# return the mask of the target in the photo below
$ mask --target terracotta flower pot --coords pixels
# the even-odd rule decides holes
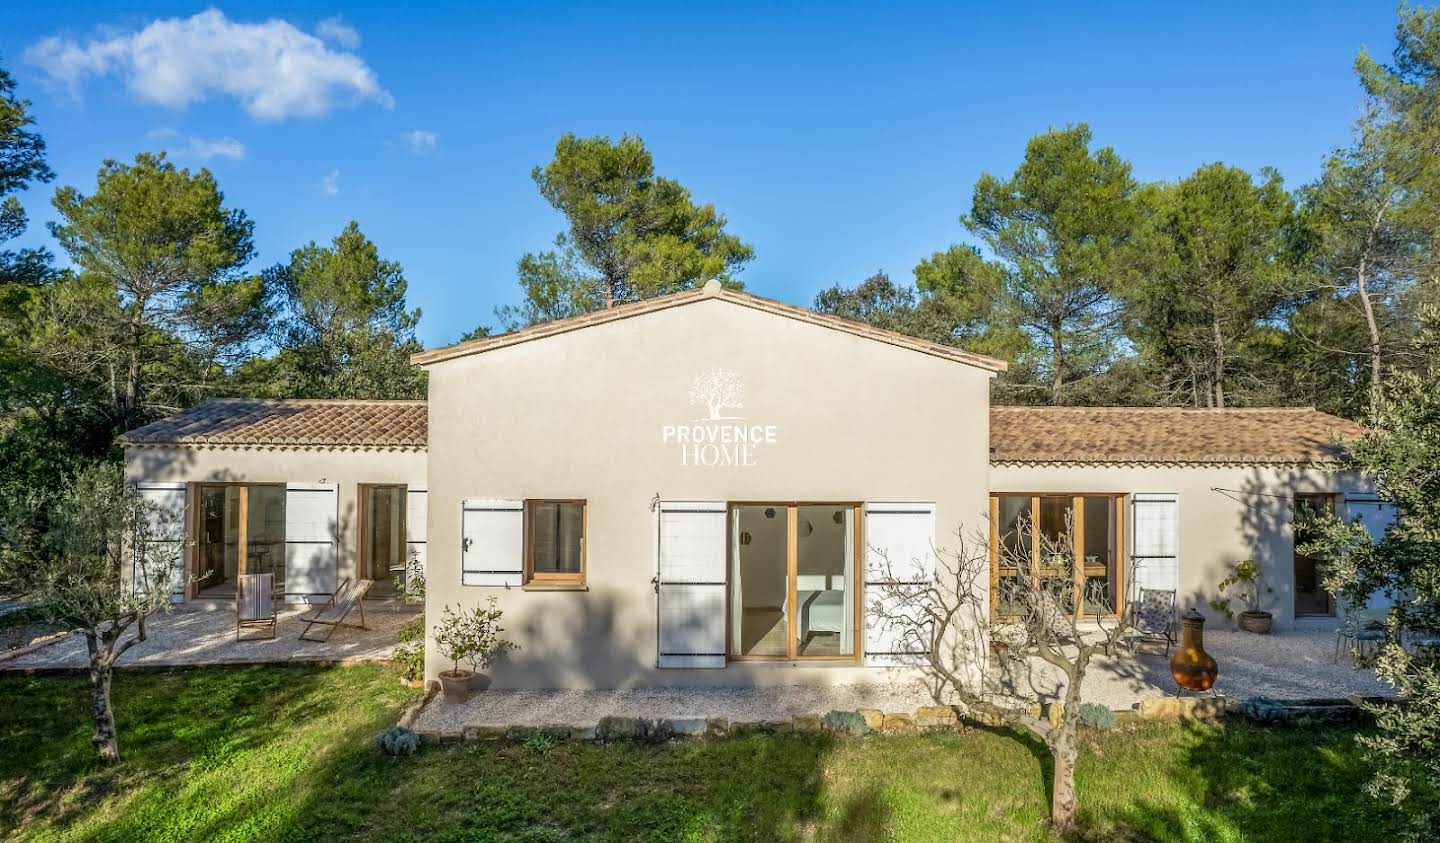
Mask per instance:
[[[1244,611],[1239,614],[1238,624],[1241,630],[1257,634],[1269,634],[1271,630],[1273,619],[1272,613],[1265,611]]]
[[[459,704],[464,703],[468,700],[474,675],[473,671],[465,670],[457,671],[442,671],[439,675],[444,701],[448,703]]]

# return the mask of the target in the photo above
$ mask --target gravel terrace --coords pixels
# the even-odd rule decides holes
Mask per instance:
[[[934,702],[920,683],[911,681],[892,684],[691,689],[674,687],[614,690],[488,691],[477,693],[464,705],[446,704],[438,697],[421,712],[413,727],[424,733],[457,734],[466,726],[493,725],[541,726],[551,724],[594,725],[601,717],[672,718],[724,717],[732,721],[755,721],[870,707],[889,712],[907,712]],[[1207,631],[1204,644],[1221,666],[1215,692],[1236,700],[1261,695],[1282,699],[1336,698],[1351,694],[1374,696],[1392,693],[1370,670],[1354,670],[1346,659],[1333,665],[1334,619],[1302,621],[1293,631],[1267,636],[1216,629]],[[1158,652],[1132,656],[1127,652],[1120,659],[1096,661],[1086,679],[1086,699],[1119,710],[1130,709],[1142,699],[1175,693],[1166,658]],[[1046,697],[1054,694],[1059,685],[1052,680],[1037,687]]]
[[[153,666],[268,662],[291,663],[345,659],[386,659],[392,655],[399,629],[419,608],[367,603],[365,615],[367,630],[338,627],[326,642],[297,640],[305,625],[300,619],[309,609],[293,609],[281,613],[275,639],[249,638],[257,634],[252,630],[245,630],[246,640],[236,642],[234,609],[200,610],[178,608],[170,614],[155,616],[147,624],[147,640],[135,646],[121,657],[119,664]],[[77,668],[88,666],[85,639],[74,632],[52,644],[8,660],[0,659],[0,672],[30,669]],[[348,622],[359,623],[359,611],[351,613]],[[324,629],[317,625],[311,634],[323,636]],[[126,639],[134,636],[133,626]]]

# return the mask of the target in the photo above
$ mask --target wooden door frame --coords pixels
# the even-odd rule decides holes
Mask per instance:
[[[813,501],[738,500],[726,502],[725,613],[726,622],[725,645],[727,661],[772,662],[786,662],[862,664],[864,656],[863,635],[863,562],[864,558],[863,529],[863,502],[847,501]],[[852,643],[853,653],[849,655],[829,656],[810,656],[799,654],[795,636],[798,593],[798,509],[808,506],[844,508],[851,509],[853,524],[853,543],[849,586],[854,592]],[[734,591],[731,572],[735,557],[734,525],[738,507],[763,507],[786,508],[786,576],[787,604],[785,609],[787,650],[786,655],[742,655],[731,652],[734,641],[733,614]]]
[[[1336,617],[1338,610],[1336,595],[1324,589],[1324,585],[1317,580],[1317,586],[1325,596],[1327,610],[1323,612],[1300,612],[1297,605],[1298,591],[1296,587],[1296,565],[1300,558],[1297,549],[1298,544],[1292,512],[1290,527],[1291,573],[1292,616],[1297,618],[1304,617]],[[1292,492],[1292,498],[1296,503],[1301,499],[1324,499],[1326,509],[1334,516],[1337,512],[1339,492]]]
[[[400,532],[403,558],[405,556],[408,533],[408,485],[404,483],[358,483],[357,488],[357,500],[359,511],[357,519],[357,564],[355,574],[356,579],[375,579],[365,575],[371,573],[370,567],[371,545],[369,534],[370,520],[370,499],[374,490],[384,488],[399,489],[402,494],[400,510]],[[408,557],[405,562],[408,567]]]
[[[275,487],[284,492],[286,485],[282,482],[244,481],[196,481],[192,483],[194,499],[193,516],[187,518],[190,541],[194,549],[187,561],[189,576],[195,578],[188,590],[192,592],[192,597],[198,598],[200,594],[199,569],[200,559],[199,548],[203,544],[201,532],[204,514],[200,511],[205,488],[224,488],[235,487],[240,490],[237,505],[239,511],[237,521],[237,578],[246,573],[249,541],[249,496],[251,487]]]

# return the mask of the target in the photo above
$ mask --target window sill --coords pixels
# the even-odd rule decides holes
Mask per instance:
[[[521,587],[522,591],[545,592],[584,592],[589,590],[588,585],[584,583],[540,583],[532,582],[526,584]]]

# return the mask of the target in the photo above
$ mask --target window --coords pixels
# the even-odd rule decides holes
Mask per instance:
[[[583,585],[585,581],[585,538],[586,504],[584,500],[528,500],[525,507],[526,527],[525,555],[526,559],[526,582],[538,585]]]
[[[991,498],[991,534],[992,612],[1001,617],[1018,615],[1020,563],[1028,560],[1029,576],[1051,593],[1065,594],[1066,609],[1073,612],[1078,605],[1081,616],[1113,615],[1123,596],[1122,495],[995,494]],[[1052,551],[1061,543],[1071,546],[1076,565],[1063,558],[1046,558],[1046,550]]]
[[[195,592],[204,597],[227,598],[233,594],[237,577],[244,574],[273,573],[275,590],[284,592],[286,575],[286,494],[284,486],[265,484],[203,484],[198,488],[199,514],[195,521]]]

